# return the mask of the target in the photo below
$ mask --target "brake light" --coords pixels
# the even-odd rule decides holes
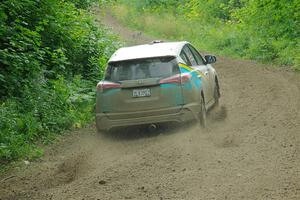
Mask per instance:
[[[180,83],[181,81],[181,79],[180,74],[176,74],[176,75],[170,77],[160,80],[159,84],[160,82],[160,84],[173,83]]]
[[[181,74],[181,83],[185,83],[189,81],[191,78],[192,77],[190,73],[185,73]]]
[[[121,84],[107,81],[102,81],[98,83],[97,86],[97,91],[103,92],[104,90],[111,89],[121,88]]]
[[[190,80],[191,76],[191,74],[189,73],[184,73],[182,74],[177,74],[173,76],[160,80],[159,84],[160,82],[160,84],[175,83],[184,83]]]

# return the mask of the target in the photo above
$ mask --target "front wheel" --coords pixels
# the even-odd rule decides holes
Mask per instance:
[[[205,105],[205,102],[203,97],[201,97],[201,105],[200,109],[199,118],[200,126],[204,128],[206,127],[206,122],[207,124],[206,120],[207,121],[206,117],[207,113]]]

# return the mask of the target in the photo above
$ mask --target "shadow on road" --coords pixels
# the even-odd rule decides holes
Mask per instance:
[[[109,132],[101,133],[105,138],[117,141],[122,140],[135,140],[143,138],[148,138],[155,137],[162,134],[172,134],[176,133],[180,129],[187,126],[187,125],[178,124],[172,123],[166,123],[162,124],[156,124],[157,128],[150,128],[149,125],[144,125],[128,127],[117,128],[110,131]]]

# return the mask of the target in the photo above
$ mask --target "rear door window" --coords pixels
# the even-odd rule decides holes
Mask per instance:
[[[191,66],[197,66],[197,62],[193,54],[190,49],[186,46],[183,48],[183,51],[186,55],[191,64]]]
[[[151,58],[135,60],[115,62],[109,64],[107,73],[105,79],[115,82],[121,81],[132,80],[144,79],[151,78],[165,78],[179,73],[179,68],[176,61],[175,57],[163,57],[161,58]]]
[[[204,62],[202,57],[194,47],[190,45],[188,45],[189,48],[193,54],[195,58],[198,65],[204,65]]]
[[[192,66],[191,65],[190,61],[189,61],[187,56],[184,51],[181,51],[180,56],[185,62],[188,66]]]

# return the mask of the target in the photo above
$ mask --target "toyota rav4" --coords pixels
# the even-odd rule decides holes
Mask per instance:
[[[203,58],[199,52],[188,42],[151,42],[153,43],[143,45],[121,48],[114,53],[108,62],[104,79],[97,84],[96,119],[96,123],[98,131],[106,131],[116,127],[121,127],[135,125],[157,124],[165,122],[185,122],[193,120],[198,120],[203,127],[206,123],[206,113],[208,109],[219,101],[220,94],[218,76],[211,64],[217,61],[215,56],[207,55]]]

